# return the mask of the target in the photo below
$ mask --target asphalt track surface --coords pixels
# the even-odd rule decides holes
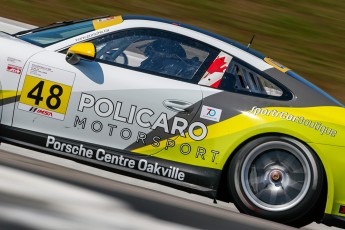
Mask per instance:
[[[74,229],[73,227],[80,229],[208,229],[212,230],[233,229],[291,229],[288,227],[266,221],[197,202],[141,187],[131,185],[57,165],[4,151],[0,151],[0,170],[2,177],[0,185],[1,190],[0,203],[0,219],[4,229],[46,229],[50,228],[57,229]],[[39,223],[33,224],[28,220],[28,216],[35,219]],[[15,216],[4,215],[5,208]],[[52,227],[49,220],[58,225]],[[76,163],[65,161],[76,166]],[[102,217],[103,221],[96,218]],[[108,216],[104,215],[106,210]],[[100,215],[99,211],[104,213]]]
[[[78,230],[99,229],[160,229],[164,230],[201,229],[219,230],[226,229],[294,229],[289,227],[268,221],[240,214],[233,205],[221,202],[213,204],[212,200],[159,185],[142,181],[108,172],[56,157],[47,155],[10,145],[2,144],[0,148],[0,230],[22,229],[26,230],[45,229],[74,229]],[[0,29],[12,33],[33,26],[0,18]],[[302,229],[337,229],[314,223]]]

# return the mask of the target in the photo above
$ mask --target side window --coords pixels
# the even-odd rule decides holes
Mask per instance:
[[[171,77],[181,79],[191,80],[202,67],[208,63],[214,56],[215,51],[209,47],[184,36],[175,34],[165,31],[146,29],[134,29],[136,30],[123,31],[92,40],[96,47],[97,53],[96,60],[109,64],[113,64],[125,66],[133,69]]]
[[[235,61],[232,62],[227,69],[221,82],[218,88],[221,89],[234,92],[240,92],[250,94],[255,94],[265,96],[279,97],[283,96],[283,90],[275,84],[269,80],[252,70],[243,65],[242,65]]]

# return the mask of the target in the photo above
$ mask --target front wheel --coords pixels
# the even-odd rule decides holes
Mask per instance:
[[[310,148],[295,139],[289,137],[271,136],[254,139],[245,145],[237,152],[230,165],[228,176],[228,185],[234,199],[234,203],[241,212],[297,227],[300,227],[313,221],[312,213],[315,209],[322,190],[323,180],[323,169],[318,159]]]

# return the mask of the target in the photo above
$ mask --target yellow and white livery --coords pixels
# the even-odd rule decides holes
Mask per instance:
[[[343,105],[280,63],[234,41],[190,26],[166,20],[147,17],[117,16],[64,22],[13,34],[0,33],[1,141],[18,145],[119,173],[142,178],[219,200],[234,202],[240,211],[248,214],[299,227],[314,221],[341,227],[345,227],[345,180],[345,110]]]

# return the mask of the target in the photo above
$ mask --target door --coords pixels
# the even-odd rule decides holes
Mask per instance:
[[[20,80],[19,89],[21,96],[15,107],[13,125],[21,129],[28,130],[37,135],[46,135],[45,147],[53,148],[60,151],[66,151],[67,145],[55,144],[56,137],[85,142],[106,147],[151,155],[159,151],[164,139],[167,147],[174,142],[169,142],[169,138],[184,136],[188,133],[197,139],[203,134],[194,134],[193,130],[198,129],[201,124],[193,123],[193,119],[201,107],[202,95],[199,85],[192,83],[203,74],[206,67],[214,57],[213,53],[208,47],[189,42],[184,37],[147,29],[138,29],[104,36],[93,40],[97,50],[97,61],[91,62],[83,60],[74,66],[66,63],[64,54],[48,51],[42,52],[35,55],[27,62]]]

